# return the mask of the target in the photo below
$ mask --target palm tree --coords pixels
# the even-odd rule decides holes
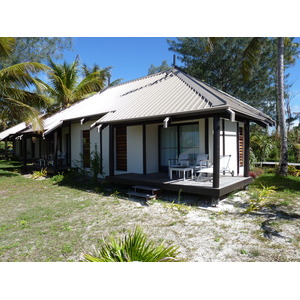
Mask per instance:
[[[40,131],[42,130],[42,121],[40,117],[40,109],[46,106],[48,102],[46,97],[32,92],[32,87],[37,87],[42,88],[37,80],[31,76],[41,71],[48,71],[50,68],[40,63],[30,62],[25,63],[19,63],[0,70],[0,100],[1,120],[6,119],[7,123],[23,121],[32,123],[35,130]],[[14,44],[14,38],[0,38],[0,57],[5,58],[12,52]]]
[[[69,107],[70,105],[90,96],[97,92],[101,91],[105,85],[105,81],[109,74],[108,69],[101,69],[97,67],[91,71],[86,66],[83,72],[83,79],[81,79],[80,72],[79,57],[77,56],[74,62],[70,64],[66,62],[62,64],[58,64],[54,62],[49,58],[48,61],[50,68],[51,66],[52,71],[48,72],[48,77],[50,84],[48,84],[39,79],[39,82],[46,88],[47,92],[54,102],[52,109],[63,109]]]
[[[286,123],[285,113],[284,96],[284,43],[289,42],[289,38],[277,37],[277,42],[277,102],[278,126],[280,130],[281,143],[279,169],[279,175],[286,176],[288,170],[287,166],[288,162],[288,145]],[[244,58],[242,62],[242,70],[245,79],[249,79],[253,67],[257,62],[266,38],[258,38],[256,37],[251,39],[251,40],[244,52]]]

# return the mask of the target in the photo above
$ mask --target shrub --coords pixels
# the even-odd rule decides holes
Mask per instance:
[[[245,213],[248,213],[261,208],[265,205],[266,205],[271,196],[272,195],[277,192],[274,190],[278,189],[274,186],[265,187],[261,183],[262,189],[255,189],[255,190],[254,194],[253,192],[249,201],[249,205],[247,209],[246,208]]]
[[[57,173],[59,174],[55,175],[51,178],[51,181],[55,182],[53,183],[58,183],[63,181],[64,179],[64,174],[62,173]]]
[[[150,262],[168,262],[181,261],[176,258],[178,254],[178,247],[172,246],[165,246],[163,242],[157,246],[153,241],[147,241],[147,236],[141,231],[140,227],[136,227],[133,232],[129,233],[122,239],[116,239],[112,237],[109,237],[108,240],[103,240],[104,242],[103,246],[99,249],[95,249],[93,254],[85,254],[84,256],[87,261],[92,262],[131,262],[135,261]]]
[[[47,169],[45,168],[46,169],[42,169],[39,171],[34,171],[31,177],[32,179],[36,179],[43,178],[47,176]]]

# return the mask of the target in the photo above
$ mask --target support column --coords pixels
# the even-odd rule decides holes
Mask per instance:
[[[244,177],[248,177],[249,176],[250,166],[250,133],[249,120],[246,120],[244,123],[244,139],[245,137],[244,145],[245,149],[244,150]]]
[[[56,173],[57,169],[57,164],[58,166],[57,159],[58,143],[58,132],[59,131],[55,130],[54,135],[54,154],[53,161],[54,173]]]
[[[22,144],[23,160],[23,166],[25,167],[27,164],[27,140],[25,135],[23,135],[22,140]]]
[[[7,149],[8,145],[7,144],[7,140],[5,140],[5,160],[8,160],[8,154]]]
[[[213,121],[214,132],[213,141],[213,188],[219,188],[220,176],[220,117],[218,116],[214,116]]]
[[[113,125],[109,125],[109,176],[114,176],[114,157],[115,153],[114,148],[114,127]]]
[[[147,168],[146,153],[147,148],[146,147],[146,126],[144,123],[143,128],[143,174],[147,174]]]

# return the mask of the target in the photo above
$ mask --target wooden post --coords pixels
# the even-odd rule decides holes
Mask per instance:
[[[59,131],[55,130],[54,135],[54,154],[53,161],[54,169],[54,173],[56,173],[57,169],[57,164],[58,166],[57,159],[58,143],[58,132]]]
[[[205,154],[209,154],[209,119],[207,118],[205,118]]]
[[[8,160],[8,156],[7,147],[7,140],[5,140],[5,160]]]
[[[113,125],[109,125],[109,176],[114,176],[114,157],[115,153],[114,146],[114,127]]]
[[[213,119],[214,134],[213,139],[213,188],[219,188],[220,176],[220,117],[218,116],[214,116]]]
[[[244,136],[245,140],[244,145],[245,149],[244,150],[244,177],[249,177],[250,165],[250,135],[249,120],[246,120],[244,123]]]
[[[23,135],[22,140],[22,144],[23,160],[23,166],[25,167],[27,164],[27,140],[25,135]]]
[[[143,124],[143,174],[147,174],[147,168],[146,153],[146,126],[147,125]]]

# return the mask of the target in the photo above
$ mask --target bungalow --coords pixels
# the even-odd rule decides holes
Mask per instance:
[[[44,120],[44,132],[41,136],[23,123],[0,133],[0,140],[14,140],[15,154],[21,156],[25,165],[29,159],[34,160],[40,165],[52,167],[56,170],[63,167],[75,167],[81,161],[83,167],[90,168],[91,153],[96,145],[103,160],[103,173],[109,181],[127,184],[138,184],[149,185],[175,191],[181,190],[185,192],[208,196],[216,200],[236,189],[246,187],[252,180],[249,176],[249,122],[254,122],[262,126],[273,126],[274,122],[269,116],[231,96],[190,76],[176,66],[166,71],[136,79],[116,86],[111,86],[99,93],[55,114]],[[170,159],[178,157],[182,153],[187,153],[195,159],[199,153],[207,155],[212,168],[212,180],[201,181],[169,178],[168,173]],[[229,176],[221,172],[220,157],[226,154],[228,158],[228,168],[233,172]],[[187,165],[183,174],[187,171],[195,171]]]

